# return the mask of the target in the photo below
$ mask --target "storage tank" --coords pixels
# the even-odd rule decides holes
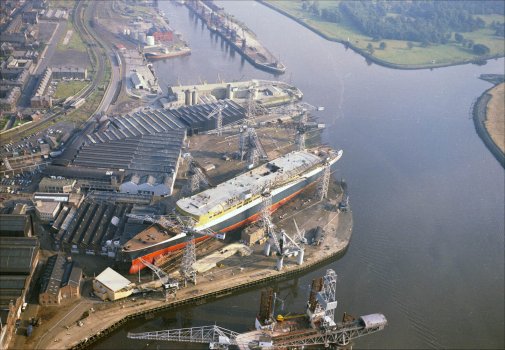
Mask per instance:
[[[187,90],[185,90],[185,104],[186,106],[190,106],[191,104],[191,93],[189,89]]]
[[[126,35],[127,35],[127,29],[125,29],[127,28],[123,29],[123,34]]]
[[[111,223],[115,226],[117,226],[119,222],[120,221],[118,217],[114,216],[113,216],[111,220]]]
[[[130,29],[127,29],[126,32],[127,35],[129,36],[131,33]]]
[[[192,99],[191,103],[192,105],[196,105],[198,102],[198,92],[196,88],[197,87],[195,87],[192,92]]]
[[[146,39],[147,45],[152,46],[156,45],[155,44],[155,41],[154,36],[146,36]]]
[[[140,42],[145,44],[146,42],[146,34],[142,32],[139,32],[138,35],[138,39]]]
[[[226,98],[229,99],[233,99],[233,95],[231,87],[231,84],[228,83],[226,87]]]

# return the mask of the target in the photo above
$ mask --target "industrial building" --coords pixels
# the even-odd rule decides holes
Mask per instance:
[[[6,349],[12,337],[15,330],[15,320],[20,317],[22,305],[26,302],[26,297],[32,283],[32,277],[39,260],[39,243],[37,237],[12,237],[6,236],[2,233],[0,237],[0,344],[0,348]]]
[[[236,122],[245,118],[246,112],[244,108],[231,100],[226,99],[218,103],[198,104],[190,105],[168,110],[167,113],[174,119],[178,120],[184,124],[188,130],[188,134],[191,135],[215,129],[217,115],[215,114],[209,117],[218,107],[226,105],[226,108],[222,109],[223,126]]]
[[[33,224],[30,215],[1,214],[0,214],[0,236],[4,237],[32,237],[34,232]]]
[[[45,306],[55,306],[65,302],[74,300],[80,298],[80,286],[82,278],[82,269],[75,264],[71,258],[60,252],[59,254],[49,257],[41,280],[41,288],[39,296],[39,304]]]
[[[68,252],[92,255],[102,255],[114,258],[122,240],[123,241],[130,238],[122,238],[128,219],[125,214],[142,211],[143,207],[149,204],[151,196],[96,191],[89,194],[79,208],[72,207],[64,208],[52,226],[56,246],[61,247]]]
[[[85,68],[74,66],[64,66],[62,67],[52,67],[52,79],[57,80],[71,79],[72,80],[83,80],[87,79],[87,69]]]
[[[40,192],[55,193],[68,193],[72,192],[72,191],[75,186],[77,181],[74,179],[61,179],[56,178],[44,177],[40,182],[38,188]]]
[[[93,284],[93,289],[95,294],[104,301],[108,299],[108,300],[113,301],[127,297],[132,294],[133,290],[132,287],[134,284],[130,281],[109,267],[100,274],[94,279]]]
[[[41,222],[50,223],[55,220],[58,214],[61,207],[61,202],[43,201],[35,201],[35,211],[37,216]]]

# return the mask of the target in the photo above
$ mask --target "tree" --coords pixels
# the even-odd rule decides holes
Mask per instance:
[[[489,53],[490,51],[489,47],[483,44],[474,44],[473,47],[473,52],[478,55],[484,55]]]
[[[385,50],[387,46],[385,42],[381,42],[379,46],[379,47],[381,50]]]
[[[412,49],[414,45],[411,41],[408,41],[407,43],[407,47],[410,49]]]
[[[458,33],[455,33],[455,40],[459,43],[463,42],[464,38],[462,34]]]

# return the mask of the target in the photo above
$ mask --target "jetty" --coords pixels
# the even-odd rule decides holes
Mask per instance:
[[[257,38],[255,34],[243,24],[239,22],[221,8],[217,6],[211,1],[191,0],[184,2],[188,9],[202,20],[210,31],[220,36],[227,42],[248,61],[257,68],[276,74],[283,74],[286,69],[285,65],[268,50]]]

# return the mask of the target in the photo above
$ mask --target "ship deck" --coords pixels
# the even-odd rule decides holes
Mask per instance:
[[[179,200],[176,205],[184,211],[196,216],[200,216],[210,212],[226,210],[229,205],[244,200],[272,184],[284,179],[287,181],[294,177],[290,174],[301,171],[321,163],[322,159],[313,153],[307,152],[294,151],[225,182],[220,184],[214,188],[209,189],[193,196]]]
[[[173,237],[179,233],[174,230],[166,230],[162,228],[158,225],[154,224],[143,231],[134,236],[134,237],[124,244],[123,249],[124,252],[130,252],[139,250],[153,246]]]

